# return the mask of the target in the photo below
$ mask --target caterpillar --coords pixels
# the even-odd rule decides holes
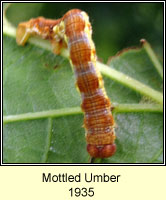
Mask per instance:
[[[62,18],[56,20],[46,19],[42,17],[35,18],[25,22],[19,23],[16,33],[16,40],[19,45],[24,45],[30,36],[37,35],[44,39],[50,40],[52,44],[54,53],[59,55],[63,48],[68,48],[70,56],[70,61],[73,66],[76,79],[76,84],[80,92],[82,100],[81,107],[84,113],[84,124],[87,146],[87,150],[92,158],[106,158],[112,156],[116,151],[116,145],[114,142],[116,137],[115,134],[115,123],[111,111],[111,103],[106,93],[103,80],[101,74],[98,69],[96,65],[96,60],[97,58],[96,53],[95,46],[92,39],[92,27],[89,21],[87,13],[78,9],[72,9],[67,12]]]

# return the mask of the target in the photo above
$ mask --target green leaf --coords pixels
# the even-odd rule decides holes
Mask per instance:
[[[83,115],[79,107],[81,100],[80,96],[74,84],[75,78],[67,58],[53,54],[49,45],[43,41],[34,38],[24,47],[17,46],[15,39],[15,29],[8,23],[4,24],[3,51],[4,60],[3,67],[3,112],[4,116],[3,137],[3,163],[87,163],[89,159],[89,155],[86,151],[86,146],[83,126]],[[117,147],[117,152],[113,157],[95,161],[102,163],[163,163],[163,126],[162,103],[162,79],[151,58],[144,47],[137,49],[130,49],[125,51],[111,59],[110,67],[100,63],[97,64],[104,75],[105,86],[108,94],[114,106],[113,114],[117,125],[116,132],[117,137],[116,141]],[[12,4],[7,11],[8,20],[14,24],[33,16],[34,13],[40,14],[44,9],[43,5],[38,6],[30,4],[31,8],[30,14],[26,4]],[[17,18],[13,15],[17,12]],[[21,13],[25,13],[23,17]]]

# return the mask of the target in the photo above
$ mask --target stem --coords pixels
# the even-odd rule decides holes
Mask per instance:
[[[103,74],[116,81],[138,92],[141,94],[146,96],[161,104],[163,104],[163,97],[162,93],[159,92],[134,79],[116,70],[111,68],[104,64],[97,62],[97,64],[100,70]],[[52,49],[51,46],[48,41],[42,40],[35,37],[29,39],[29,42],[36,45],[41,47],[50,51]],[[15,37],[16,30],[15,29],[7,20],[5,16],[4,17],[4,33],[13,37]],[[151,52],[151,58],[155,64],[156,68],[160,71],[161,66],[152,50],[147,52]],[[64,50],[65,51],[62,51],[61,55],[65,57],[68,57],[68,53]],[[148,48],[148,50],[150,49],[152,48]],[[147,41],[145,44],[147,43],[148,45]]]
[[[60,109],[44,111],[32,113],[27,113],[15,115],[4,116],[3,118],[3,122],[5,123],[19,121],[23,121],[37,119],[53,117],[58,117],[71,115],[75,115],[80,114],[82,113],[80,108],[78,107],[75,107],[71,108]]]
[[[136,91],[143,95],[144,95],[151,98],[152,99],[161,104],[163,104],[163,97],[162,93],[159,92],[153,89],[138,81],[116,70],[111,68],[104,64],[97,62],[98,66],[100,70],[104,75],[109,77],[114,80]]]
[[[102,158],[94,158],[92,157],[90,161],[91,164],[96,163],[102,163],[101,160],[102,162]]]
[[[163,79],[163,68],[158,59],[156,55],[150,45],[145,39],[141,39],[141,42],[147,53],[149,57],[153,63],[155,67],[162,79]]]
[[[15,38],[16,36],[16,29],[7,19],[7,17],[6,19],[4,12],[5,14],[6,8],[3,13],[3,33],[5,33],[5,34]]]
[[[163,112],[163,108],[162,106],[157,104],[158,105],[154,104],[119,104],[115,106],[115,109],[113,109],[113,112],[117,113],[130,112]]]
[[[13,115],[4,116],[3,118],[3,122],[6,123],[20,121],[32,120],[36,119],[56,117],[66,116],[71,115],[75,115],[82,114],[80,107],[72,107],[74,108],[69,108],[44,111],[32,113],[28,113]],[[113,108],[113,112],[117,113],[130,112],[163,112],[162,107],[163,106],[152,104],[116,104],[118,105],[113,105],[114,109]]]

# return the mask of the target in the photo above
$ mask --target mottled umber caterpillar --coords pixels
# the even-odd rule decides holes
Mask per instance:
[[[97,68],[96,63],[96,53],[94,44],[92,40],[92,30],[88,15],[84,12],[78,9],[74,9],[69,11],[60,19],[56,20],[46,19],[42,17],[39,17],[19,24],[16,36],[18,45],[24,45],[29,37],[33,35],[37,35],[45,39],[50,40],[53,46],[54,53],[59,54],[62,48],[68,47],[72,64],[73,64],[76,78],[76,83],[79,90],[81,94],[82,100],[81,108],[84,112],[84,127],[86,132],[87,150],[91,157],[97,158],[95,157],[103,158],[112,156],[116,150],[116,146],[114,142],[115,138],[114,123],[113,117],[111,111],[111,104],[105,90],[104,85],[101,74]]]

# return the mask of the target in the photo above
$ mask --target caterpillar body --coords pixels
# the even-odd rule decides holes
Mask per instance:
[[[52,20],[41,17],[36,18],[19,24],[17,29],[16,38],[18,44],[23,46],[31,35],[37,35],[43,38],[51,41],[53,48],[54,53],[59,54],[62,48],[68,48],[70,55],[71,62],[73,66],[76,78],[76,84],[81,94],[82,102],[81,107],[84,113],[84,126],[86,134],[87,150],[91,157],[98,158],[104,158],[112,156],[116,150],[116,146],[114,142],[116,137],[114,129],[115,125],[113,117],[111,111],[111,103],[107,95],[104,87],[104,83],[101,75],[96,65],[96,55],[95,46],[92,40],[92,28],[89,19],[88,15],[84,12],[78,9],[74,9],[69,11],[61,18],[57,20]]]

